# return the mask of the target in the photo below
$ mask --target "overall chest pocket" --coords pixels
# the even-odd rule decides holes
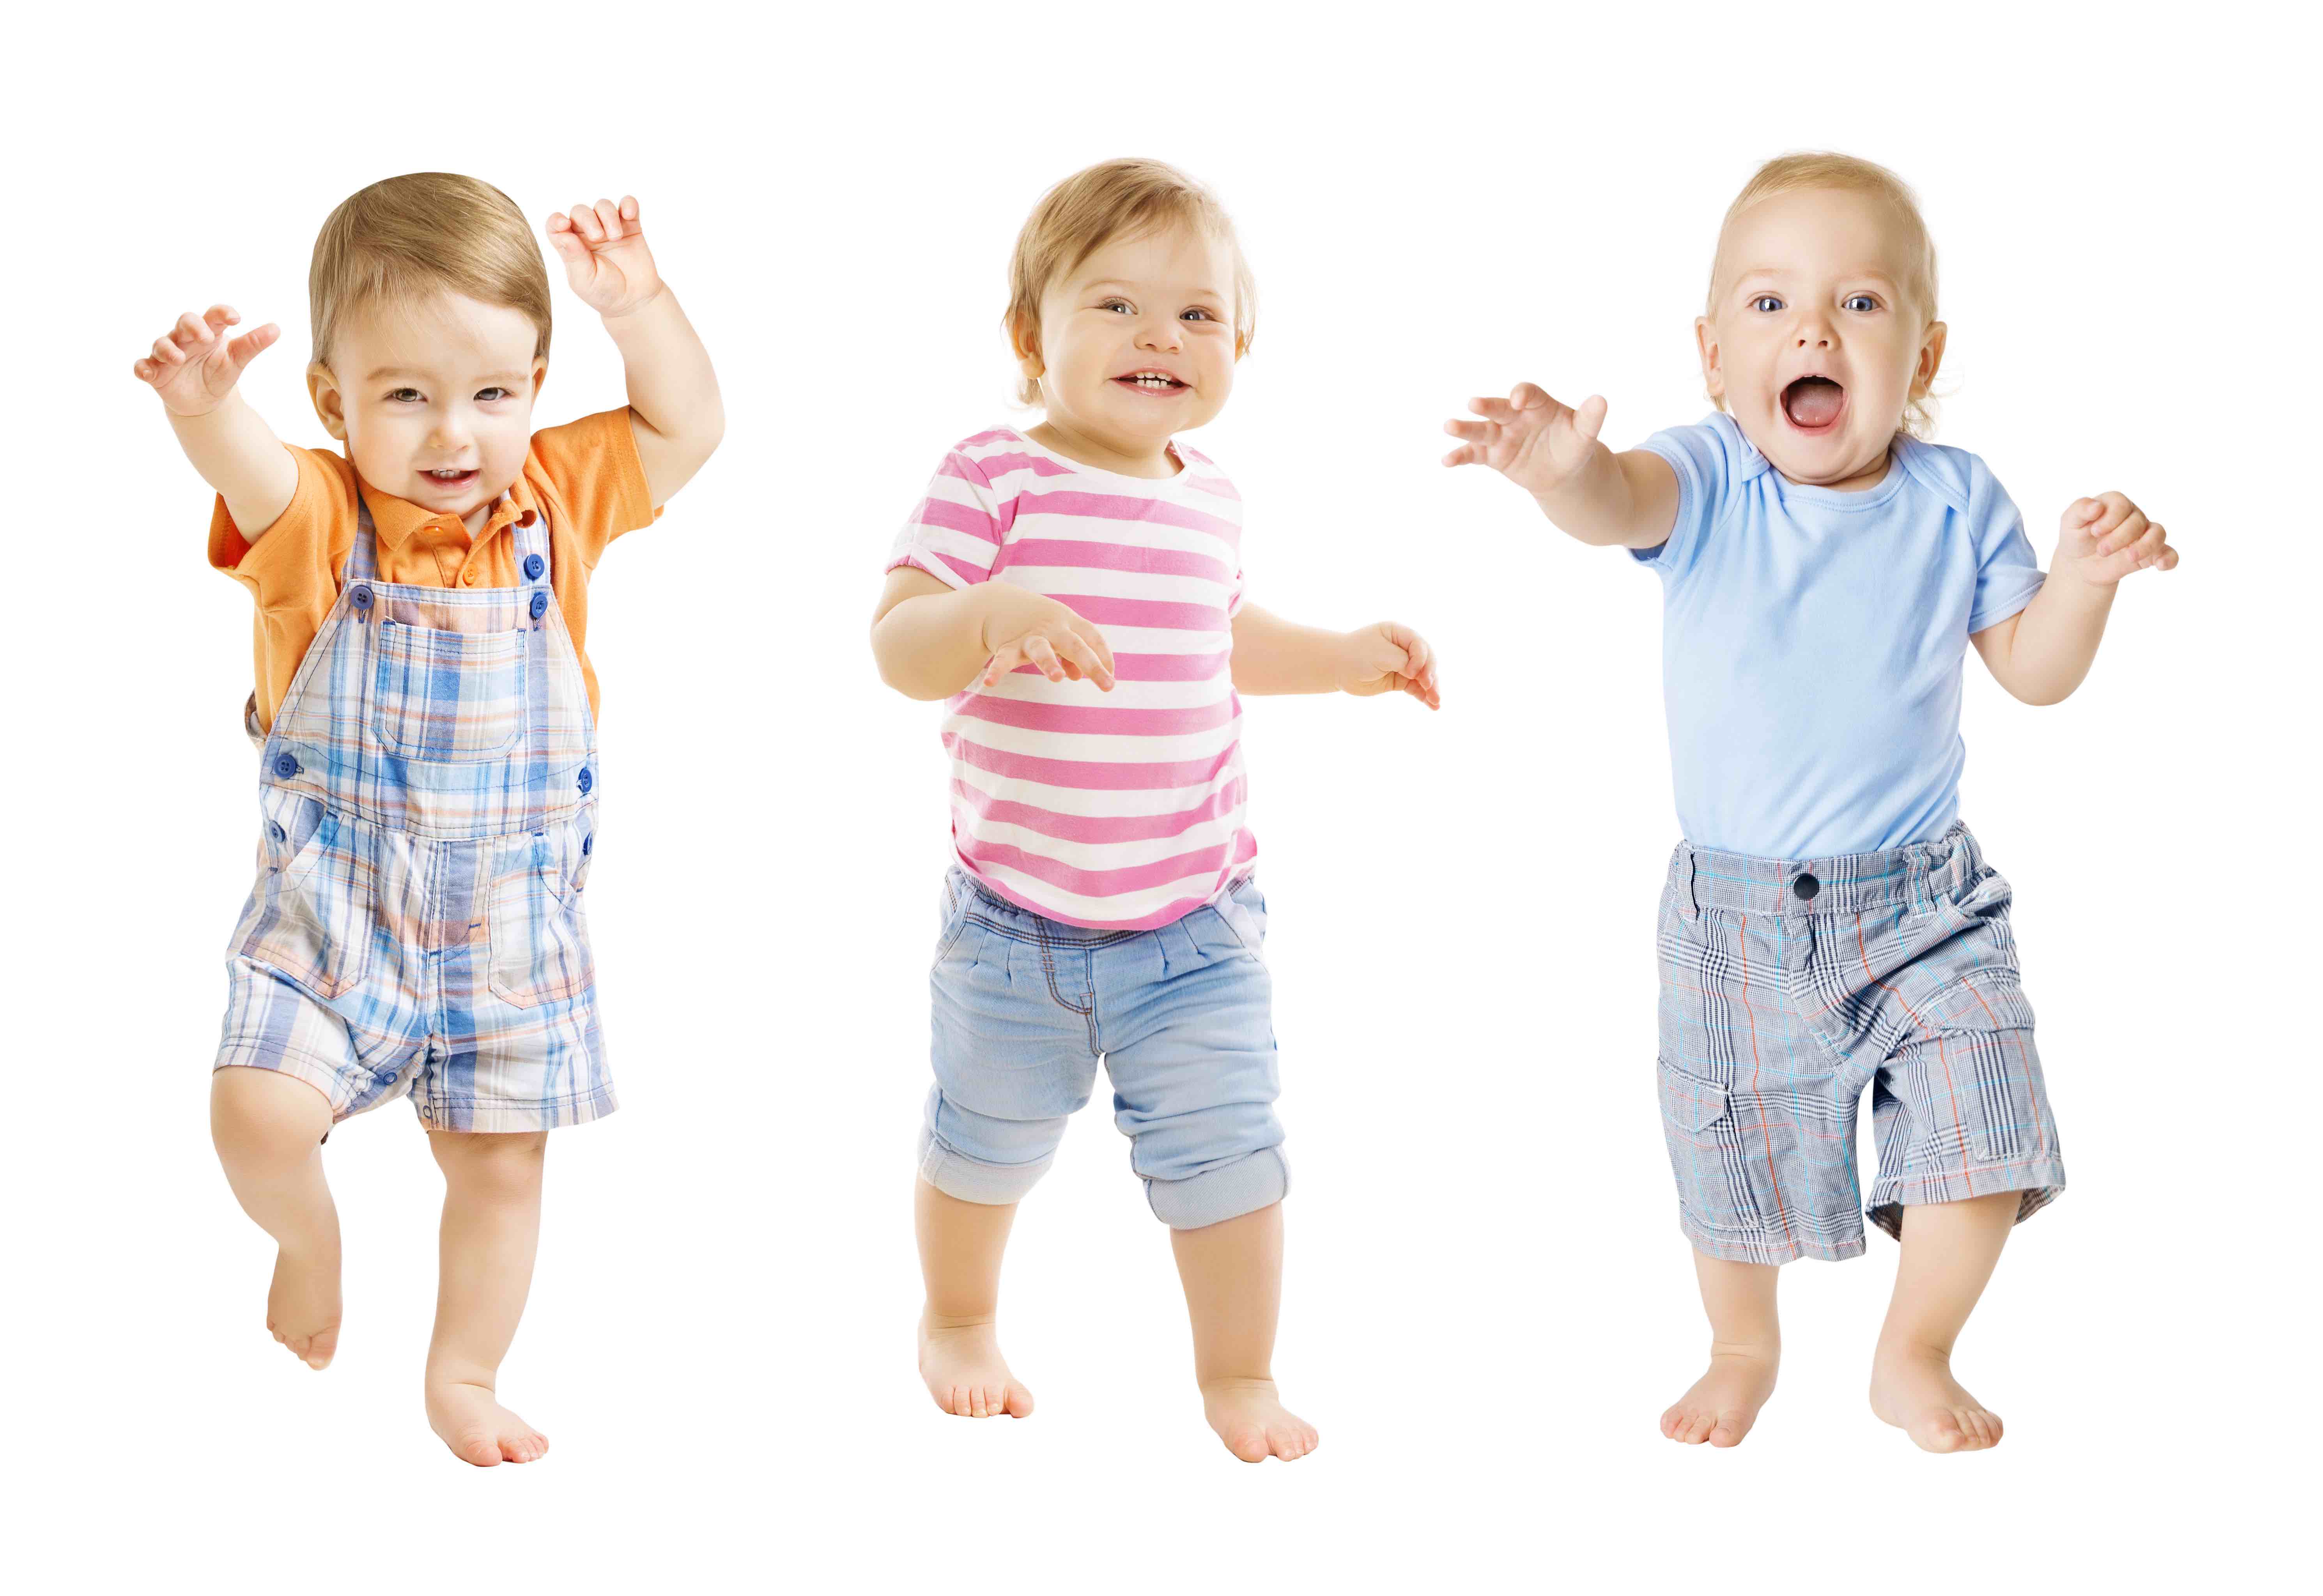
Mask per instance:
[[[445,631],[381,620],[377,627],[377,662],[373,683],[372,726],[387,748],[407,758],[433,762],[479,761],[504,757],[517,747],[524,730],[527,699],[527,632],[517,630],[474,632]]]

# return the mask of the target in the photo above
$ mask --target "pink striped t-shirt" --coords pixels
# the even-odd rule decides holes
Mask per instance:
[[[1004,427],[973,436],[950,451],[894,546],[886,569],[913,565],[957,588],[999,580],[1056,598],[1102,629],[1115,656],[1117,683],[1106,693],[1086,680],[1054,683],[1026,665],[988,690],[973,685],[948,701],[941,738],[951,762],[952,837],[961,865],[1008,901],[1058,921],[1097,929],[1142,930],[1162,926],[1211,901],[1253,868],[1256,843],[1244,823],[1245,785],[1239,747],[1240,704],[1230,680],[1231,619],[1242,601],[1239,495],[1207,458],[1173,443],[1183,470],[1168,480],[1134,478],[1079,464]]]

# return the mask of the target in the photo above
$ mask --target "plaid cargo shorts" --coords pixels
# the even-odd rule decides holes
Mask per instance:
[[[1705,1255],[1752,1263],[1853,1257],[1864,1251],[1863,1216],[1899,1235],[1904,1206],[2018,1191],[2020,1221],[2056,1197],[2066,1183],[2008,922],[2010,887],[1988,864],[1965,825],[1956,824],[1941,839],[1887,851],[1785,862],[1677,847],[1672,858],[1660,914],[1659,1097],[1685,1233]],[[1870,1087],[1879,1174],[1865,1204],[1857,1181],[1855,1147],[1858,1105]]]

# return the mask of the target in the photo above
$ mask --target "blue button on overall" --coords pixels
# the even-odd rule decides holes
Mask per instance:
[[[528,554],[524,560],[522,567],[525,577],[528,580],[537,580],[541,575],[545,568],[545,562],[539,554]]]
[[[590,792],[594,784],[592,774],[585,766],[578,774],[577,784],[580,791],[584,794]]]
[[[276,775],[282,779],[289,779],[299,774],[300,766],[294,757],[287,753],[282,753],[276,757],[273,766]]]
[[[271,824],[271,830],[273,839],[279,842],[286,839],[286,833],[284,828],[278,823]],[[584,845],[584,854],[586,849]]]
[[[356,610],[367,610],[373,601],[372,591],[367,585],[358,585],[351,590],[348,596],[351,603]]]
[[[538,620],[545,615],[548,603],[547,594],[541,591],[535,591],[530,601],[529,612],[533,619]]]
[[[593,836],[584,838],[582,850],[585,858],[591,854],[593,843]]]

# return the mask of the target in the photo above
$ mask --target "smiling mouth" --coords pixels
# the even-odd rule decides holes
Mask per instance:
[[[1149,370],[1127,373],[1109,380],[1115,383],[1137,391],[1160,394],[1169,394],[1187,390],[1190,385],[1165,372]]]
[[[1846,405],[1845,388],[1830,379],[1818,376],[1805,376],[1793,381],[1783,390],[1780,401],[1786,417],[1794,427],[1806,433],[1820,434],[1831,431],[1836,425]]]
[[[476,467],[461,470],[427,470],[422,473],[431,482],[443,487],[460,487],[473,482],[480,473]]]

